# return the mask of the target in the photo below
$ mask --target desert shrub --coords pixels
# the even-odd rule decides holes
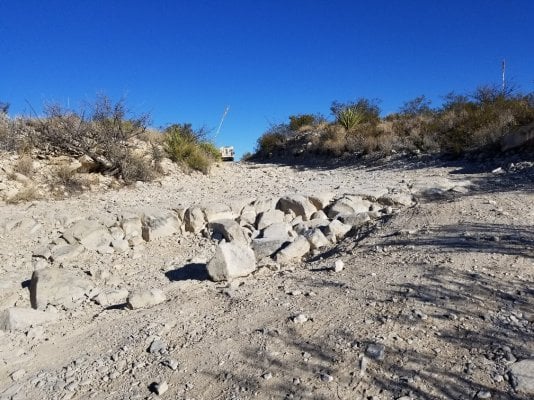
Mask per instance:
[[[7,199],[5,203],[12,204],[17,204],[22,202],[26,202],[40,199],[40,195],[38,189],[33,186],[27,186],[19,191],[13,196]]]
[[[207,175],[213,162],[219,160],[221,156],[219,151],[214,144],[204,139],[206,134],[202,131],[193,131],[191,124],[173,124],[165,130],[164,143],[164,147],[171,160],[193,170],[201,171]]]
[[[289,129],[288,125],[283,124],[273,126],[266,132],[258,138],[257,145],[257,152],[263,155],[269,155],[279,150],[283,149],[288,137]]]
[[[28,154],[21,154],[13,167],[13,171],[24,175],[28,177],[30,177],[33,175],[34,171],[33,165],[33,161],[32,157]]]
[[[319,142],[317,145],[317,152],[324,154],[329,154],[335,156],[339,156],[343,154],[347,151],[347,135],[345,130],[336,125],[331,125],[326,129],[320,137]]]
[[[48,153],[63,154],[75,157],[83,155],[88,155],[99,164],[99,170],[107,174],[116,176],[123,175],[122,167],[126,164],[122,160],[131,156],[131,140],[145,133],[149,118],[146,114],[138,116],[133,115],[126,107],[124,100],[113,102],[106,96],[100,94],[94,103],[88,104],[79,111],[65,109],[56,104],[48,105],[45,109],[45,118],[39,119],[36,127],[37,133],[32,140],[33,144],[40,150]]]
[[[130,183],[138,181],[152,181],[155,177],[155,171],[148,160],[143,157],[139,155],[129,153],[120,161],[121,175],[125,183]]]
[[[402,116],[411,117],[429,114],[433,111],[430,107],[431,101],[423,95],[421,95],[404,103],[400,109],[400,113]]]
[[[357,110],[351,107],[340,110],[337,115],[337,122],[342,126],[348,131],[350,131],[356,128],[356,126],[363,122],[364,118],[362,114]]]
[[[353,102],[341,103],[335,100],[331,105],[330,109],[333,116],[338,120],[340,113],[350,109],[361,118],[360,123],[364,123],[377,124],[380,120],[380,110],[377,100],[372,100],[364,98],[361,98]]]
[[[312,127],[321,121],[320,117],[310,114],[301,114],[289,116],[289,131],[298,131],[303,128]]]
[[[241,160],[242,161],[250,161],[253,157],[253,153],[249,152],[246,152],[242,155]]]

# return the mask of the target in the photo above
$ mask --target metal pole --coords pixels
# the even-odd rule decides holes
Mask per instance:
[[[502,93],[504,96],[506,88],[505,81],[506,63],[505,59],[503,59],[502,64]]]

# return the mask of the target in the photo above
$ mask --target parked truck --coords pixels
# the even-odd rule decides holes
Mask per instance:
[[[235,152],[233,146],[226,146],[220,148],[221,157],[223,161],[234,161]]]

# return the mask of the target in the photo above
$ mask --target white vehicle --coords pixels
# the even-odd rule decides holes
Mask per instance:
[[[223,161],[234,161],[235,152],[233,146],[228,146],[224,147],[221,147],[220,149],[221,157]]]

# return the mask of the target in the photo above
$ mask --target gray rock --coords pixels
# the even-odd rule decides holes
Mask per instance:
[[[311,221],[318,220],[326,220],[329,218],[323,210],[320,210],[315,212],[311,215]]]
[[[259,199],[254,202],[253,205],[257,214],[277,208],[276,207],[276,206],[278,199],[277,199],[271,198],[273,199]]]
[[[254,225],[257,217],[257,215],[255,207],[251,205],[246,205],[242,210],[239,218],[239,222],[241,226],[248,225]]]
[[[127,289],[109,289],[99,293],[98,295],[93,298],[93,301],[102,306],[106,306],[123,304],[125,303],[129,293]]]
[[[323,233],[327,236],[332,235],[337,240],[343,239],[352,228],[350,225],[345,224],[338,220],[333,220],[323,230]]]
[[[276,261],[280,263],[286,263],[292,260],[299,259],[305,255],[309,252],[311,247],[309,242],[304,236],[298,236],[297,239],[281,250],[277,253],[276,257]]]
[[[156,383],[153,385],[154,391],[156,394],[160,396],[167,392],[168,388],[169,388],[167,382],[165,381],[163,381],[159,383]]]
[[[534,359],[526,359],[512,364],[509,371],[515,388],[518,392],[528,394],[534,394]]]
[[[123,230],[125,235],[125,239],[129,240],[135,237],[142,237],[142,225],[141,218],[135,215],[128,215],[124,216],[121,222],[121,226]]]
[[[179,232],[181,222],[180,221],[176,213],[168,211],[154,210],[145,210],[141,219],[142,227],[142,236],[145,241],[150,241],[169,236]]]
[[[335,196],[334,193],[328,192],[323,192],[325,193],[320,193],[309,196],[308,198],[313,205],[319,210],[323,210],[325,208],[331,203]]]
[[[213,221],[207,226],[212,230],[214,234],[219,234],[223,236],[226,241],[231,242],[241,243],[246,245],[249,241],[247,236],[240,225],[236,221],[232,219],[226,219]]]
[[[360,213],[342,214],[337,216],[338,219],[345,224],[357,228],[362,226],[369,221],[370,221],[370,218],[367,211],[362,213]]]
[[[256,270],[256,262],[255,255],[252,249],[245,245],[233,242],[228,243],[221,243],[217,248],[215,254],[207,265],[208,274],[212,280],[219,281],[230,280],[234,278],[247,276]]]
[[[161,363],[164,365],[168,367],[172,370],[175,371],[178,369],[179,365],[178,361],[174,359],[170,358],[172,359],[166,359]]]
[[[114,239],[111,243],[116,252],[121,253],[126,252],[129,250],[130,246],[128,240],[122,239]]]
[[[79,255],[84,251],[84,246],[77,244],[59,244],[52,247],[51,251],[51,255],[50,259],[55,262],[62,263],[78,259]]]
[[[147,308],[151,307],[166,301],[166,297],[163,291],[154,287],[153,289],[142,289],[136,290],[130,293],[127,298],[127,304],[130,309],[134,309]]]
[[[13,307],[3,310],[0,314],[0,330],[5,331],[18,331],[25,330],[33,326],[41,325],[53,321],[57,319],[57,314],[26,308]]]
[[[344,268],[344,262],[341,260],[336,260],[334,264],[333,271],[336,272],[341,272]]]
[[[340,214],[348,214],[361,213],[368,212],[372,204],[370,201],[366,200],[359,196],[345,196],[336,201],[329,207],[327,208],[326,213],[329,218],[336,218]]]
[[[84,298],[85,296],[94,286],[87,276],[77,272],[64,269],[48,268],[34,271],[30,283],[30,299],[32,308],[44,310],[48,305],[61,306],[68,308],[73,307],[75,303]]]
[[[184,219],[185,227],[186,231],[191,232],[196,234],[203,230],[206,224],[205,215],[200,207],[191,207],[186,210],[184,215]]]
[[[301,216],[305,220],[309,220],[311,216],[317,209],[306,197],[299,195],[288,195],[280,198],[277,204],[276,208],[281,210],[285,213],[292,211],[297,216]]]
[[[270,256],[277,252],[289,239],[263,238],[257,238],[252,241],[251,246],[254,253],[258,261]]]
[[[63,235],[66,238],[70,236],[74,237],[78,241],[87,249],[97,251],[103,253],[108,253],[113,251],[110,246],[112,238],[107,228],[99,223],[98,221],[90,220],[82,220],[76,222],[73,226],[65,231]]]
[[[290,233],[292,232],[292,228],[289,224],[285,223],[274,223],[265,228],[261,233],[261,237],[265,238],[281,240],[285,241],[289,241],[291,238]]]
[[[271,210],[260,213],[258,216],[257,230],[262,230],[271,225],[275,223],[284,223],[284,213],[279,210]]]
[[[109,230],[111,236],[113,241],[122,240],[125,238],[125,233],[122,228],[121,228],[117,226],[112,226]]]
[[[331,244],[330,243],[323,233],[318,229],[308,230],[303,236],[308,240],[311,248],[311,250],[318,249],[329,246]]]
[[[385,357],[385,347],[383,344],[379,344],[373,343],[375,344],[369,344],[366,349],[366,353],[369,358],[377,360],[383,360]]]
[[[162,340],[158,338],[155,338],[151,343],[148,349],[148,352],[152,354],[157,354],[155,353],[164,354],[167,352],[167,347],[166,343]]]
[[[222,204],[211,204],[204,207],[203,210],[206,220],[209,223],[219,220],[235,219],[238,216],[233,212],[229,206]]]

